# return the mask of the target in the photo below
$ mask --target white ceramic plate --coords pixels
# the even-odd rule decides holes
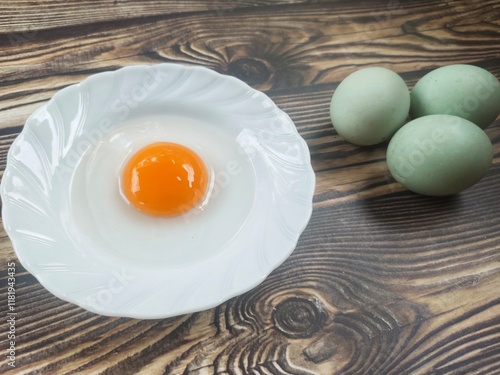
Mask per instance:
[[[11,147],[1,187],[4,225],[21,262],[47,289],[60,298],[102,315],[141,318],[162,318],[211,308],[256,286],[292,252],[311,215],[315,180],[306,143],[299,135],[291,119],[265,95],[233,77],[225,76],[204,68],[167,64],[150,66],[133,66],[94,75],[80,83],[61,90],[46,104],[30,116],[22,132]],[[146,144],[162,140],[181,143],[196,151],[204,160],[211,173],[210,191],[204,206],[177,217],[161,218],[147,216],[128,206],[119,193],[119,177],[125,159]]]

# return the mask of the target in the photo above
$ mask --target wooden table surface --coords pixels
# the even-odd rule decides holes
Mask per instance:
[[[494,145],[494,166],[480,183],[455,197],[432,198],[410,193],[392,179],[385,164],[385,146],[359,147],[344,142],[333,129],[329,117],[329,100],[338,83],[350,73],[367,66],[382,66],[400,73],[410,88],[429,70],[452,63],[468,63],[484,67],[500,78],[500,0],[433,0],[322,0],[219,0],[159,1],[12,0],[0,2],[0,170],[5,168],[7,150],[30,114],[59,90],[96,73],[134,64],[168,62],[205,67],[237,77],[270,96],[293,120],[309,147],[317,180],[312,218],[292,255],[258,287],[211,310],[160,320],[140,320],[99,316],[55,297],[21,266],[3,229],[0,235],[1,304],[0,373],[11,374],[369,374],[500,374],[500,119],[486,130]],[[9,366],[7,267],[14,262],[16,283],[15,370]]]

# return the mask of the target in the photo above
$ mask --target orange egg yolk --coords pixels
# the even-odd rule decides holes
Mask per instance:
[[[190,149],[180,144],[165,142],[158,142],[146,146],[132,156],[125,166],[122,177],[122,192],[129,203],[143,213],[158,216],[172,216],[184,213],[201,203],[206,194],[209,178],[206,166],[198,155]]]

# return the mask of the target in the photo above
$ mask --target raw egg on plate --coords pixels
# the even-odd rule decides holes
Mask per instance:
[[[155,269],[174,269],[182,265],[203,261],[224,250],[244,226],[253,211],[257,192],[256,177],[250,158],[232,138],[219,129],[213,127],[201,118],[170,115],[146,117],[123,122],[120,127],[106,136],[83,156],[75,171],[70,190],[72,194],[71,223],[75,223],[75,240],[86,242],[81,245],[101,259],[106,259],[110,267],[118,262],[125,263],[130,267],[143,267]]]

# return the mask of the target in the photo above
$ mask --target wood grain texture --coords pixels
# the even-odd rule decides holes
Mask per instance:
[[[0,170],[4,171],[7,151],[29,115],[57,91],[94,73],[128,65],[168,62],[202,66],[237,77],[268,94],[292,118],[309,146],[317,180],[313,215],[293,254],[258,287],[211,310],[162,320],[139,320],[98,316],[59,299],[48,292],[20,264],[3,229],[0,233],[0,349],[0,372],[8,374],[322,374],[500,374],[500,150],[500,119],[486,130],[494,145],[494,165],[481,183],[455,197],[437,199],[411,194],[393,180],[385,164],[385,146],[359,147],[344,142],[332,128],[329,117],[329,100],[338,83],[350,73],[364,66],[381,65],[399,72],[411,88],[420,77],[437,66],[455,63],[471,63],[485,68],[500,78],[500,2],[496,0],[356,1],[170,1],[13,1],[0,3]],[[7,367],[7,263],[16,262],[17,315],[16,334],[16,370]]]

